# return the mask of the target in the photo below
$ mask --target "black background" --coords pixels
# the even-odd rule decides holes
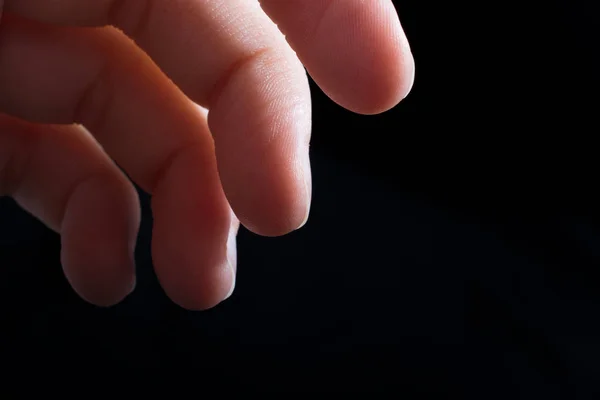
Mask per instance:
[[[186,312],[169,302],[154,279],[149,252],[151,217],[146,196],[142,195],[144,216],[137,252],[139,278],[136,292],[114,309],[98,309],[79,300],[66,283],[59,264],[59,238],[6,199],[0,200],[0,294],[2,315],[0,353],[6,383],[29,382],[17,387],[22,391],[36,389],[43,377],[52,377],[62,390],[73,390],[75,380],[87,383],[79,394],[132,382],[139,391],[164,385],[172,390],[184,387],[190,396],[212,396],[273,391],[395,393],[407,398],[442,397],[578,399],[600,398],[600,326],[596,321],[600,305],[600,226],[596,217],[598,176],[596,136],[598,132],[598,19],[590,1],[549,1],[542,4],[498,2],[459,2],[395,1],[416,58],[417,72],[414,90],[398,108],[378,117],[357,116],[338,107],[313,86],[314,116],[313,146],[314,202],[310,221],[304,229],[279,239],[260,238],[242,230],[239,236],[239,273],[235,295],[216,309],[201,313]]]

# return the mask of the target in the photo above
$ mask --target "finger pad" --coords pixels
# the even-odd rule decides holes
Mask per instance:
[[[232,286],[232,272],[227,260],[227,243],[231,214],[219,183],[212,149],[197,145],[180,154],[159,182],[153,194],[152,207],[154,218],[152,245],[153,259],[157,275],[164,290],[171,300],[185,309],[194,310],[203,310],[213,307],[222,301]]]
[[[392,108],[410,92],[414,77],[414,61],[406,38],[393,5],[387,1],[369,2],[368,6],[363,2],[337,2],[326,13],[310,41],[306,41],[303,45],[310,47],[304,50],[308,70],[323,89],[335,102],[355,112],[363,114],[376,114]]]
[[[308,143],[310,139],[311,123],[310,97],[307,79],[297,60],[290,56],[278,60],[260,61],[243,69],[231,80],[209,112],[209,124],[214,135],[219,171],[227,198],[240,221],[250,230],[263,236],[279,236],[298,228],[305,219],[310,199],[310,163],[308,157]]]
[[[136,193],[130,185],[113,176],[105,176],[89,179],[77,187],[70,198],[61,227],[62,247],[61,258],[66,277],[79,295],[90,303],[102,306],[110,306],[119,302],[131,292],[135,284],[135,269],[133,255],[136,235],[139,224],[139,205]]]

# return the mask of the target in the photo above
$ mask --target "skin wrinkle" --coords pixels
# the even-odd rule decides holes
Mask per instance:
[[[99,0],[84,2],[77,0],[8,0],[2,23],[0,73],[1,109],[40,123],[85,122],[100,144],[60,138],[45,140],[32,159],[25,185],[17,190],[39,219],[58,213],[63,195],[70,196],[77,179],[86,181],[73,205],[63,254],[81,294],[105,303],[115,301],[127,287],[117,269],[105,274],[101,263],[125,264],[125,235],[119,233],[135,212],[127,209],[134,199],[133,188],[115,166],[118,180],[104,183],[85,177],[97,168],[89,157],[109,154],[137,185],[152,193],[152,258],[165,292],[178,304],[189,309],[209,309],[231,293],[234,277],[235,215],[255,234],[280,237],[306,223],[312,192],[309,151],[312,125],[311,97],[307,69],[327,95],[353,112],[376,113],[394,105],[412,73],[410,54],[397,45],[405,40],[390,0],[174,0]],[[98,215],[86,214],[87,200]],[[93,248],[95,234],[102,249]],[[74,161],[86,169],[70,168]],[[104,206],[92,202],[103,197]],[[107,252],[117,252],[112,261]],[[114,291],[103,298],[102,291]],[[101,27],[108,22],[116,27]]]
[[[215,81],[222,87],[222,81],[227,80],[221,76],[230,73],[229,70],[242,60],[268,48],[272,50],[284,43],[283,39],[275,40],[277,30],[258,26],[261,25],[254,10],[260,10],[259,6],[242,0],[215,3],[211,1],[203,0],[192,8],[189,1],[173,0],[166,5],[165,2],[158,2],[154,12],[154,21],[149,24],[154,28],[160,21],[172,20],[174,12],[186,13],[185,22],[196,21],[193,34],[183,27],[176,46],[168,50],[158,42],[150,42],[146,38],[140,38],[142,46],[155,48],[160,52],[191,51],[212,55],[202,60],[203,66],[199,65],[195,57],[190,60],[190,69],[180,69],[173,57],[161,58],[160,62],[165,71],[176,81],[180,81],[180,85],[195,102],[208,108],[213,102]],[[218,43],[228,41],[228,46],[215,46],[211,43]],[[201,36],[203,40],[197,40]]]
[[[156,192],[156,188],[160,187],[161,183],[170,169],[174,162],[176,162],[179,156],[184,152],[194,150],[194,148],[198,148],[205,149],[205,144],[201,140],[194,138],[190,142],[186,142],[174,149],[171,153],[167,155],[156,170],[151,181],[148,184],[148,193],[151,194]]]
[[[218,103],[219,97],[234,77],[247,66],[254,63],[258,63],[263,57],[267,57],[272,50],[268,47],[264,47],[236,61],[227,69],[225,71],[219,79],[217,79],[212,89],[209,91],[207,96],[209,108]]]

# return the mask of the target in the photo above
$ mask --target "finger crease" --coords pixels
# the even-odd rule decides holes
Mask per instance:
[[[264,47],[245,56],[239,59],[230,66],[216,82],[212,89],[211,89],[207,98],[210,107],[214,106],[221,94],[235,75],[245,66],[259,59],[267,54],[271,51],[271,47]]]
[[[195,138],[194,140],[186,142],[172,150],[164,159],[157,170],[148,186],[148,190],[150,194],[154,193],[164,179],[167,173],[175,161],[183,152],[188,150],[196,146],[202,146],[201,140]]]

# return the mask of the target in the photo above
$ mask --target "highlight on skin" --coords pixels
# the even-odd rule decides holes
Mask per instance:
[[[94,0],[0,0],[0,185],[26,209],[62,235],[62,260],[68,280],[83,298],[97,305],[113,305],[129,294],[134,286],[133,250],[139,222],[139,203],[128,177],[152,195],[153,227],[152,254],[154,266],[166,295],[184,308],[198,310],[213,307],[232,294],[236,268],[235,239],[239,224],[262,236],[279,236],[303,226],[308,217],[312,192],[309,150],[312,116],[307,72],[332,100],[351,111],[367,115],[380,113],[393,107],[410,92],[414,78],[414,61],[392,0],[169,0]]]

